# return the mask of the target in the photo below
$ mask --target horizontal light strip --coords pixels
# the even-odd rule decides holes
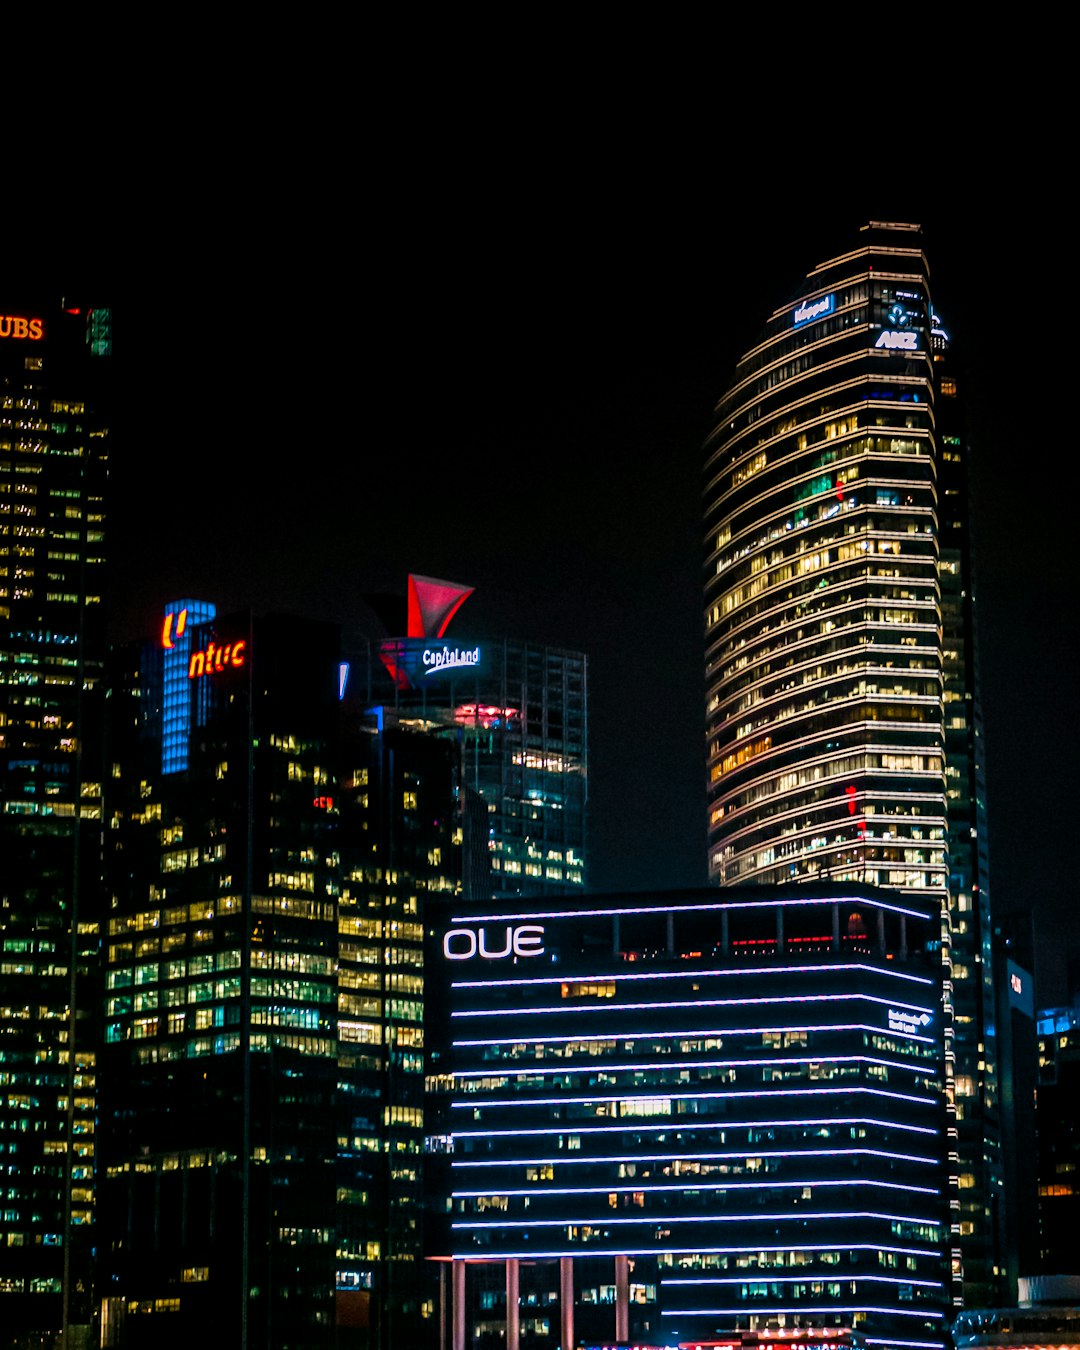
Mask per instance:
[[[671,1101],[706,1100],[747,1100],[751,1099],[837,1095],[872,1095],[895,1101],[903,1101],[918,1105],[933,1105],[937,1099],[933,1096],[921,1097],[864,1086],[851,1085],[842,1087],[784,1088],[773,1090],[757,1090],[678,1093],[660,1090],[632,1095],[533,1098],[525,1096],[495,1099],[477,1096],[476,1100],[451,1102],[452,1109],[485,1109],[567,1104],[627,1103],[667,1098]]]
[[[582,1016],[587,1013],[647,1010],[653,1012],[684,1008],[713,1007],[742,1007],[784,1004],[813,1004],[825,1002],[865,1002],[900,1010],[934,1015],[934,1009],[861,993],[790,996],[775,996],[748,998],[683,1000],[623,1003],[606,1003],[599,1005],[523,1007],[452,1011],[452,1017],[465,1018],[506,1018],[543,1015],[567,1015]]]
[[[561,1035],[533,1034],[527,1037],[522,1035],[510,1037],[452,1041],[455,1047],[490,1047],[498,1045],[516,1045],[527,1041],[531,1045],[557,1044],[596,1040],[669,1039],[703,1037],[714,1037],[802,1032],[860,1031],[872,1034],[884,1034],[932,1046],[934,1038],[898,1031],[887,1031],[879,1026],[867,1024],[803,1024],[789,1025],[701,1030],[659,1030]]]
[[[453,1138],[538,1135],[573,1135],[635,1131],[639,1132],[678,1131],[728,1129],[753,1129],[794,1126],[805,1127],[830,1127],[838,1125],[866,1125],[936,1136],[941,1132],[934,1127],[918,1126],[901,1122],[859,1117],[855,1118],[839,1118],[751,1121],[734,1123],[716,1120],[704,1122],[681,1119],[673,1123],[671,1118],[655,1122],[627,1119],[620,1124],[608,1126],[583,1125],[511,1129],[453,1130]]]
[[[498,1076],[533,1076],[595,1072],[612,1073],[620,1071],[636,1071],[668,1069],[759,1067],[772,1067],[790,1065],[861,1063],[924,1073],[932,1064],[927,1061],[896,1061],[862,1055],[783,1057],[773,1057],[765,1050],[762,1055],[752,1059],[702,1060],[671,1059],[651,1061],[631,1061],[627,1063],[614,1064],[594,1058],[582,1063],[544,1064],[529,1068],[481,1069],[454,1073],[455,1080],[479,1079]]]
[[[851,1306],[815,1302],[791,1307],[780,1307],[756,1298],[734,1308],[692,1308],[661,1310],[661,1316],[669,1317],[718,1316],[744,1316],[750,1313],[765,1315],[782,1314],[825,1313],[875,1313],[924,1319],[942,1319],[945,1314],[932,1308],[914,1309],[909,1310],[898,1307],[880,1307],[863,1305]]]
[[[780,1213],[760,1213],[736,1215],[698,1214],[675,1216],[664,1216],[663,1223],[750,1223],[790,1221],[794,1222],[861,1219],[917,1224],[940,1227],[939,1221],[931,1218],[861,1211],[817,1212],[811,1214],[785,1211]],[[452,1228],[490,1230],[499,1228],[566,1227],[597,1227],[632,1225],[655,1226],[657,1219],[646,1216],[615,1217],[601,1216],[590,1218],[574,1218],[538,1219],[534,1218],[479,1221],[453,1221]]]
[[[875,975],[883,975],[927,986],[935,984],[932,978],[912,975],[883,966],[847,962],[818,965],[745,967],[701,969],[692,965],[678,970],[635,972],[620,971],[603,974],[547,976],[531,978],[523,974],[516,979],[453,981],[451,987],[456,989],[509,986],[514,987],[580,982],[660,980],[715,977],[791,974],[817,975],[824,972],[846,973],[860,971]]]
[[[886,1338],[872,1338],[868,1336],[864,1340],[867,1346],[871,1345],[893,1347],[908,1347],[912,1350],[943,1350],[943,1341],[937,1341],[931,1342],[906,1340],[893,1337]]]
[[[483,914],[472,913],[455,916],[451,922],[471,924],[498,921],[512,922],[527,919],[544,919],[590,917],[605,917],[626,914],[676,915],[680,913],[727,910],[731,912],[747,909],[803,907],[813,905],[856,904],[925,920],[932,916],[919,911],[888,903],[876,897],[856,896],[789,898],[785,897],[779,900],[706,902],[660,906],[613,906],[601,909],[582,909]]]
[[[937,1159],[868,1148],[836,1149],[808,1149],[802,1150],[777,1150],[749,1152],[745,1149],[735,1152],[677,1153],[605,1155],[563,1155],[539,1158],[519,1158],[490,1161],[452,1160],[452,1167],[503,1167],[516,1166],[615,1163],[641,1163],[661,1161],[680,1163],[691,1161],[745,1160],[749,1157],[760,1158],[811,1158],[863,1156],[918,1163],[935,1164]]]
[[[718,1277],[704,1275],[700,1278],[663,1276],[663,1286],[686,1285],[695,1287],[703,1285],[728,1285],[746,1283],[766,1283],[789,1284],[800,1283],[810,1279],[817,1281],[821,1276],[804,1274],[780,1276],[759,1272],[749,1275]],[[849,1273],[838,1277],[832,1282],[855,1281],[862,1283],[880,1283],[898,1285],[908,1285],[938,1289],[944,1288],[942,1281],[907,1279],[882,1275],[854,1274]]]
[[[546,1186],[509,1189],[502,1187],[489,1187],[482,1190],[453,1190],[454,1198],[477,1198],[493,1195],[538,1198],[556,1195],[623,1194],[646,1193],[651,1197],[689,1192],[768,1191],[783,1189],[800,1189],[850,1187],[867,1187],[929,1195],[941,1195],[941,1188],[909,1185],[891,1181],[854,1177],[824,1180],[784,1180],[713,1182],[666,1182],[662,1184],[650,1184],[645,1181],[627,1185],[603,1185],[583,1187],[560,1187]]]
[[[718,1255],[729,1256],[762,1252],[786,1252],[791,1250],[791,1243],[775,1246],[763,1246],[756,1244],[751,1246],[634,1248],[624,1246],[608,1249],[596,1247],[539,1251],[529,1247],[488,1252],[485,1248],[484,1260],[500,1260],[518,1257],[534,1257],[538,1259],[549,1259],[561,1256],[582,1257],[626,1255],[632,1256],[685,1255],[695,1256]],[[867,1243],[799,1244],[798,1250],[817,1253],[837,1250],[839,1246],[847,1251],[884,1252],[902,1255],[937,1257],[941,1253],[935,1248],[924,1249],[888,1246]],[[476,1251],[455,1252],[452,1259],[468,1259],[476,1256]],[[666,1276],[661,1274],[660,1278],[666,1281]]]

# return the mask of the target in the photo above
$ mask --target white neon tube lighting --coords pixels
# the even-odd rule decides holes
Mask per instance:
[[[822,972],[845,972],[860,971],[875,975],[883,975],[927,986],[935,984],[931,978],[918,976],[892,969],[887,964],[879,965],[860,963],[834,963],[816,966],[809,965],[717,968],[702,969],[688,964],[684,969],[649,972],[628,972],[623,969],[602,974],[543,976],[534,977],[520,976],[516,979],[470,980],[454,980],[451,988],[514,987],[569,983],[581,983],[640,980],[656,980],[740,976],[757,976],[777,974],[816,974]]]
[[[531,1046],[612,1041],[711,1038],[767,1034],[856,1031],[888,1036],[929,1045],[934,1045],[934,1038],[901,1031],[891,1031],[885,1028],[864,1023],[824,1024],[810,1024],[800,1023],[741,1028],[726,1028],[698,1030],[646,1030],[630,1032],[608,1032],[555,1035],[540,1033],[497,1038],[453,1040],[454,1047],[484,1047],[526,1044]]]
[[[452,1167],[480,1168],[578,1164],[671,1162],[745,1160],[750,1157],[763,1159],[788,1158],[869,1157],[934,1165],[937,1160],[931,1157],[899,1153],[878,1149],[860,1147],[848,1149],[822,1149],[749,1151],[688,1153],[674,1150],[662,1153],[647,1154],[593,1155],[569,1154],[532,1158],[520,1158],[489,1160],[451,1160]]]
[[[685,1223],[709,1223],[795,1222],[861,1219],[924,1225],[939,1228],[939,1221],[931,1218],[866,1211],[821,1211],[810,1214],[798,1212],[758,1213],[731,1215],[708,1213],[661,1217],[664,1224]],[[486,1220],[482,1221],[453,1221],[453,1229],[481,1229],[551,1227],[592,1227],[601,1228],[618,1225],[633,1225],[656,1226],[657,1216],[610,1217],[602,1215],[586,1218],[567,1217],[548,1219],[538,1219],[530,1217]],[[589,1254],[587,1248],[582,1251],[583,1256]]]
[[[670,1101],[707,1100],[727,1100],[838,1095],[868,1095],[920,1105],[931,1105],[936,1099],[934,1094],[922,1097],[865,1086],[848,1085],[839,1087],[784,1088],[773,1090],[752,1090],[678,1093],[660,1090],[630,1095],[625,1094],[608,1096],[594,1094],[583,1097],[568,1096],[541,1098],[523,1096],[510,1098],[492,1098],[476,1096],[475,1100],[451,1102],[451,1109],[482,1109],[526,1107],[545,1105],[574,1104],[590,1105],[601,1104],[619,1104],[666,1099]],[[573,1128],[564,1126],[564,1133],[573,1133]]]
[[[864,895],[854,896],[787,898],[757,901],[696,902],[681,904],[642,906],[620,905],[599,909],[577,909],[542,911],[525,911],[459,915],[452,918],[453,923],[475,924],[488,922],[587,917],[604,917],[629,914],[646,914],[659,915],[726,910],[733,912],[746,909],[783,908],[855,904],[873,909],[878,909],[928,921],[932,918],[925,913]]]
[[[834,1127],[838,1125],[853,1125],[870,1126],[936,1136],[941,1132],[936,1128],[874,1118],[858,1117],[854,1118],[836,1118],[729,1122],[723,1120],[697,1121],[667,1118],[657,1122],[628,1118],[616,1125],[604,1126],[565,1124],[535,1128],[521,1127],[511,1129],[453,1130],[453,1138],[540,1135],[572,1136],[585,1134],[670,1132],[685,1133],[694,1130],[734,1130],[785,1127]]]
[[[786,1004],[812,1004],[828,1002],[863,1002],[933,1016],[935,1009],[863,993],[774,996],[747,998],[680,1000],[624,1003],[605,1003],[597,1005],[524,1007],[453,1011],[451,1017],[466,1018],[512,1018],[516,1016],[563,1015],[569,1014],[579,1016],[589,1013],[647,1010],[652,1012],[671,1009],[709,1007],[741,1007]],[[619,1039],[620,1033],[613,1033]]]
[[[787,1180],[703,1182],[666,1181],[662,1183],[646,1180],[627,1185],[605,1185],[582,1187],[559,1187],[538,1185],[525,1188],[488,1187],[482,1190],[453,1190],[454,1199],[481,1198],[493,1195],[538,1198],[556,1195],[576,1195],[648,1193],[650,1197],[687,1192],[768,1191],[780,1189],[800,1189],[848,1187],[855,1188],[867,1187],[929,1195],[941,1195],[940,1188],[909,1185],[891,1181],[854,1177],[826,1180]]]
[[[688,1060],[670,1058],[651,1061],[639,1060],[615,1064],[594,1058],[585,1062],[545,1062],[532,1067],[518,1068],[481,1069],[453,1072],[455,1080],[481,1079],[491,1077],[525,1077],[563,1074],[568,1075],[592,1072],[647,1071],[667,1069],[765,1067],[818,1064],[865,1064],[925,1073],[932,1065],[929,1061],[890,1060],[868,1055],[812,1056],[774,1058],[766,1052],[754,1059]]]

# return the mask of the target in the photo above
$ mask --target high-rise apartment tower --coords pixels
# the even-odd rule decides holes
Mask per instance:
[[[705,561],[709,874],[716,884],[860,882],[936,899],[942,914],[947,1076],[955,1094],[954,1296],[986,1303],[1003,1263],[991,1237],[1000,1184],[981,748],[976,691],[964,449],[948,337],[934,315],[920,227],[872,223],[841,253],[811,270],[797,295],[772,314],[759,341],[741,357],[706,446]]]

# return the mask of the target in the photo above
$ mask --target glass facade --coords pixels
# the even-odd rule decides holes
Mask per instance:
[[[423,665],[426,650],[432,663],[445,644],[398,638],[380,645],[381,664],[428,673],[381,692],[378,678],[373,695],[390,703],[403,724],[460,741],[460,814],[464,848],[464,888],[470,898],[555,894],[586,887],[588,772],[587,658],[583,654],[507,639],[463,644],[474,664]]]
[[[848,250],[812,269],[796,296],[772,315],[760,340],[739,362],[706,446],[705,551],[709,874],[715,883],[841,881],[892,887],[939,904],[944,981],[946,1072],[955,1113],[954,1298],[990,1302],[1004,1269],[994,1217],[1001,1198],[981,729],[976,678],[965,443],[948,338],[933,314],[921,230],[914,225],[870,224]]]
[[[0,312],[0,1174],[0,1325],[7,1336],[47,1336],[89,1324],[95,1206],[97,975],[101,889],[102,747],[100,733],[105,645],[103,597],[110,400],[109,311],[49,306]]]
[[[861,1336],[868,1347],[945,1345],[947,1215],[938,908],[927,898],[811,883],[802,890],[746,886],[719,900],[713,891],[515,904],[489,913],[455,911],[442,926],[432,956],[451,983],[453,1062],[453,1253],[459,1259],[552,1261],[573,1257],[579,1329],[586,1340],[631,1339],[650,1344],[714,1343],[736,1332]],[[612,1309],[597,1308],[588,1291],[618,1284],[612,1269],[597,1282],[595,1266],[629,1258],[627,1335],[612,1337]]]

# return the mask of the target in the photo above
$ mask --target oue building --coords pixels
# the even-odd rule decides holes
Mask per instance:
[[[976,682],[966,449],[951,339],[934,312],[920,227],[872,222],[845,249],[810,271],[797,293],[771,315],[757,343],[742,358],[716,410],[716,427],[706,445],[705,578],[709,875],[716,885],[858,883],[886,887],[937,906],[945,981],[945,1063],[954,1135],[953,1297],[984,1304],[1000,1299],[1006,1266],[980,709]]]
[[[762,887],[554,900],[454,909],[430,933],[426,979],[445,982],[450,1014],[452,1208],[441,1304],[446,1343],[542,1347],[632,1343],[653,1346],[859,1345],[927,1350],[947,1343],[948,1274],[939,910],[932,897],[818,882],[795,888]]]

